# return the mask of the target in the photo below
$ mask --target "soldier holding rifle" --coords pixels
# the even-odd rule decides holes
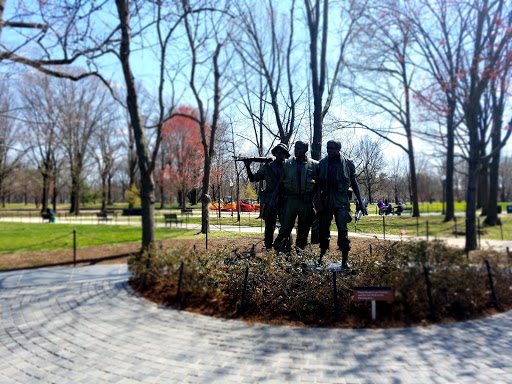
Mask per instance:
[[[297,141],[295,144],[295,157],[286,161],[283,166],[283,172],[281,178],[285,196],[283,208],[283,216],[281,219],[281,227],[278,235],[274,243],[274,248],[278,251],[286,251],[286,239],[288,239],[291,233],[297,216],[298,220],[296,246],[304,250],[307,243],[310,228],[314,218],[313,199],[317,189],[316,184],[318,162],[305,156],[309,147],[309,143],[305,141]]]
[[[358,183],[355,176],[355,167],[352,161],[345,158],[340,152],[342,144],[338,141],[330,140],[327,144],[327,156],[320,160],[319,165],[319,180],[318,187],[320,196],[319,211],[320,248],[321,254],[318,263],[320,264],[324,255],[329,248],[330,238],[330,228],[333,215],[334,216],[338,231],[338,246],[342,253],[342,264],[343,268],[348,268],[348,256],[350,249],[350,240],[348,236],[348,229],[347,224],[352,221],[350,206],[351,193],[348,188],[351,187],[356,196],[357,202],[356,212],[361,209],[363,214],[367,215],[366,207],[363,204]]]
[[[265,190],[260,192],[260,199],[262,208],[260,213],[265,223],[265,231],[264,244],[267,249],[272,249],[273,237],[276,225],[277,218],[281,210],[281,200],[279,195],[275,196],[271,204],[274,191],[278,189],[277,187],[281,176],[284,160],[290,157],[287,146],[282,143],[273,148],[271,152],[276,159],[260,167],[256,174],[253,174],[250,168],[253,158],[247,158],[243,159],[249,179],[252,182],[265,180],[266,186]]]

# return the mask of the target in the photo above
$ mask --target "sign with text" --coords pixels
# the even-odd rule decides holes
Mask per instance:
[[[359,301],[383,301],[392,302],[394,298],[394,295],[391,287],[354,287],[354,300]]]

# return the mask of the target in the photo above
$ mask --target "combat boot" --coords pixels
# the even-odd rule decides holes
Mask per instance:
[[[342,252],[342,268],[345,269],[349,269],[350,267],[350,265],[348,263],[348,251],[346,252]]]
[[[321,241],[320,244],[320,257],[318,260],[317,264],[321,264],[324,256],[329,248],[329,243],[324,241]]]

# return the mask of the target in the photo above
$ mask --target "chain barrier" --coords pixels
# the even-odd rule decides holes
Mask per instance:
[[[20,250],[26,249],[30,249],[30,248],[46,244],[59,240],[68,236],[71,234],[72,236],[72,233],[64,235],[63,235],[59,237],[49,240],[40,243],[32,244],[30,245],[17,248],[7,249],[3,250],[11,253]]]

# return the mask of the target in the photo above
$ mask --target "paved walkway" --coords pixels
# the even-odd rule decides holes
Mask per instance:
[[[241,321],[217,319],[160,307],[139,297],[130,289],[125,265],[100,266],[9,272],[0,273],[0,383],[238,383],[251,382],[266,383],[299,382],[339,383],[512,383],[512,312],[490,318],[462,323],[415,328],[374,330],[319,329],[247,324]]]

